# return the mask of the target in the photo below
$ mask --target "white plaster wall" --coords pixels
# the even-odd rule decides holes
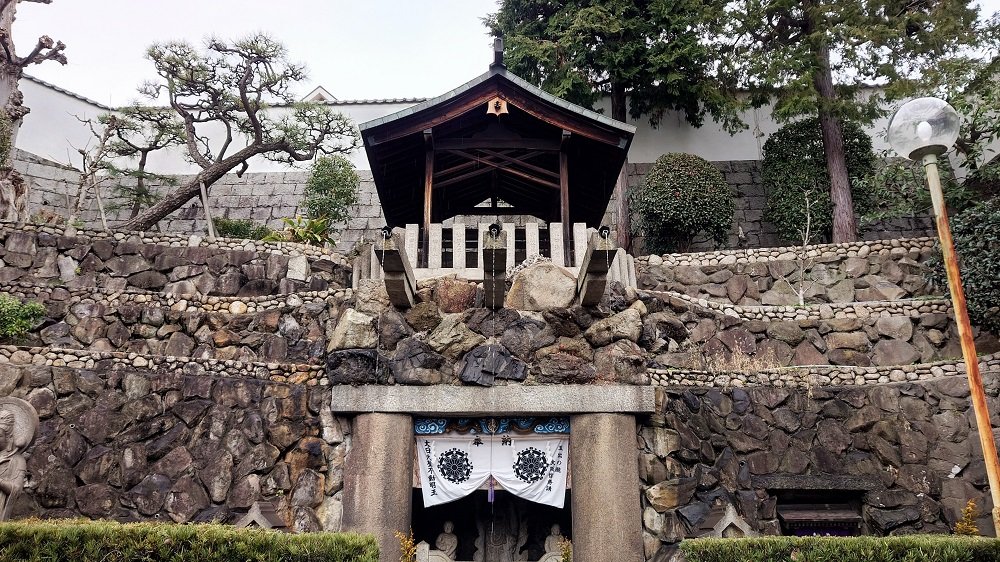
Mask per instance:
[[[77,120],[76,116],[83,118],[94,118],[106,110],[97,105],[56,90],[30,79],[26,78],[20,81],[20,88],[24,95],[24,104],[32,110],[25,118],[19,131],[16,144],[18,148],[46,159],[65,164],[79,166],[81,159],[75,149],[86,147],[93,137],[85,125]]]
[[[750,127],[732,136],[709,118],[700,129],[690,126],[678,112],[667,113],[658,128],[652,128],[646,118],[634,121],[637,131],[629,155],[629,162],[652,162],[665,152],[683,152],[692,153],[712,161],[755,160],[760,159],[760,147],[779,126],[770,116],[770,107],[747,111],[741,116]],[[77,121],[74,115],[92,117],[107,110],[25,78],[21,84],[26,104],[32,109],[20,131],[17,146],[25,151],[60,163],[77,164],[79,160],[74,148],[86,146],[92,137],[85,126]],[[358,124],[399,111],[414,104],[406,103],[339,102],[331,105]],[[183,149],[178,147],[151,155],[150,167],[152,171],[168,174],[187,174],[196,172],[197,168],[189,162]],[[307,168],[308,162],[291,166],[258,157],[251,161],[250,172],[278,172]],[[868,128],[876,149],[886,149],[885,130],[888,119],[881,119]],[[347,156],[361,170],[370,169],[364,149],[358,149]],[[209,134],[215,147],[219,147],[224,134],[222,127],[204,130]],[[1000,140],[987,151],[991,156],[1000,152]],[[275,108],[274,113],[286,113],[288,108]],[[605,103],[604,112],[610,113]]]

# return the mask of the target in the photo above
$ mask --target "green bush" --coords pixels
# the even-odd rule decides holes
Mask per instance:
[[[239,219],[213,218],[213,223],[218,236],[223,237],[256,240],[261,240],[270,234],[273,231],[265,225],[259,225],[249,219]]]
[[[659,253],[688,250],[697,235],[706,234],[718,244],[724,244],[732,225],[735,206],[734,197],[727,182],[719,170],[706,160],[695,155],[680,153],[667,153],[658,158],[640,186],[630,191],[630,205],[636,218],[633,224],[633,233],[645,237],[646,250],[650,253]]]
[[[960,270],[970,318],[972,323],[995,334],[1000,334],[1000,197],[979,203],[951,217],[950,225],[960,263]],[[936,257],[929,262],[932,273],[932,278],[945,293],[948,289],[946,274],[940,257]]]
[[[1000,541],[994,539],[937,535],[910,535],[891,537],[778,537],[735,539],[698,539],[682,541],[680,548],[688,562],[932,562],[966,562],[1000,560]]]
[[[46,311],[42,304],[35,302],[22,302],[18,299],[8,294],[0,294],[0,338],[16,338],[24,335],[43,319]]]
[[[35,562],[65,560],[76,562],[233,562],[256,561],[278,562],[288,560],[299,562],[377,562],[378,548],[373,536],[348,533],[318,533],[292,534],[261,530],[243,529],[220,525],[182,525],[143,523],[122,524],[109,522],[62,521],[26,521],[0,524],[0,562]]]
[[[360,181],[353,164],[342,155],[320,157],[313,163],[310,176],[305,189],[303,203],[308,218],[315,220],[326,219],[328,232],[336,232],[336,226],[345,222],[349,218],[348,211],[351,206],[357,204]]]
[[[808,207],[809,225],[809,242],[829,240],[832,230],[832,204],[821,130],[818,117],[787,124],[770,136],[763,146],[762,180],[767,196],[764,218],[776,226],[779,237],[787,241],[802,242],[806,228]],[[871,185],[857,180],[868,177],[875,173],[876,160],[870,137],[854,122],[842,122],[846,163],[851,180],[851,189],[855,215],[860,216],[868,212],[875,203]]]

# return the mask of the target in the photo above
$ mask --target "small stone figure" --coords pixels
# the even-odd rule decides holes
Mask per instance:
[[[22,454],[33,441],[39,423],[37,413],[29,403],[16,398],[0,398],[0,522],[9,519],[16,498],[23,490],[26,468],[26,462]]]
[[[544,548],[546,554],[551,553],[561,554],[561,547],[560,543],[565,539],[561,533],[561,529],[558,524],[554,524],[551,528],[551,534],[545,539]]]
[[[443,526],[443,532],[436,537],[435,548],[445,554],[449,559],[454,560],[457,548],[458,540],[457,536],[453,533],[454,525],[451,521],[446,521]]]

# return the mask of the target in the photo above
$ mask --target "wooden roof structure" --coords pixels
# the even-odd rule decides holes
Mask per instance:
[[[420,223],[426,238],[429,225],[459,215],[532,215],[546,222],[562,222],[568,244],[570,224],[583,221],[593,228],[600,225],[635,132],[634,127],[548,94],[505,69],[502,57],[502,42],[496,42],[494,62],[486,73],[449,92],[393,114],[361,124],[360,129],[387,224],[391,227]]]

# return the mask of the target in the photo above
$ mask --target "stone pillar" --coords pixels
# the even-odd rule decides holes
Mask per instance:
[[[374,534],[379,540],[380,562],[392,562],[399,560],[399,544],[394,535],[395,530],[408,533],[411,526],[413,456],[414,458],[413,424],[411,416],[402,414],[369,413],[356,416],[353,422],[351,449],[345,461],[344,478],[344,503],[343,526],[345,531]]]
[[[613,560],[640,562],[645,559],[641,531],[642,527],[635,416],[627,414],[583,414],[571,417],[572,522],[573,562],[605,562]]]

